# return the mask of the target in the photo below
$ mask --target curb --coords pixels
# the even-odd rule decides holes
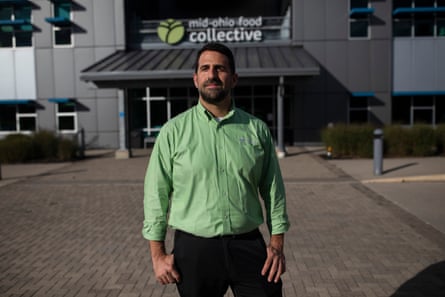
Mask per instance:
[[[361,183],[367,184],[372,183],[395,183],[416,182],[445,182],[445,174],[439,174],[435,175],[413,176],[403,177],[385,178],[377,179],[373,179],[361,180]]]

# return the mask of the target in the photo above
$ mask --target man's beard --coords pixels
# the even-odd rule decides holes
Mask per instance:
[[[205,83],[203,87],[199,89],[199,93],[201,97],[204,101],[208,103],[213,104],[219,103],[229,96],[230,92],[223,88],[219,89],[206,89],[207,84],[212,83],[216,83],[220,86],[222,86],[222,83],[218,80],[213,80]]]

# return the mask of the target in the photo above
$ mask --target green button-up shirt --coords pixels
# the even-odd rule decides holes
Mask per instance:
[[[165,240],[167,226],[203,237],[245,233],[254,229],[264,222],[262,207],[259,197],[263,199],[266,212],[267,223],[271,234],[280,234],[288,231],[289,225],[286,209],[285,191],[279,166],[270,132],[265,123],[238,108],[233,108],[226,117],[218,121],[199,103],[197,105],[167,122],[160,131],[152,152],[145,177],[144,194],[144,213],[143,236],[149,240]]]

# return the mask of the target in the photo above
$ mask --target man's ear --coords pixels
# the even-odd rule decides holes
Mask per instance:
[[[232,88],[233,88],[237,85],[238,79],[238,75],[236,72],[234,75],[233,73],[232,80]]]
[[[195,72],[193,75],[193,79],[195,87],[198,88],[197,76]]]

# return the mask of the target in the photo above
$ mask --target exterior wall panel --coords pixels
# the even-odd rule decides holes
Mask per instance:
[[[95,46],[103,47],[104,46],[112,46],[116,45],[116,39],[115,35],[116,29],[115,16],[114,5],[114,1],[110,3],[110,0],[95,0],[94,3],[93,18],[95,37]]]
[[[304,30],[304,34],[303,38],[307,40],[320,40],[325,39],[326,30],[325,32],[326,25],[325,20],[326,20],[325,15],[326,11],[325,4],[323,0],[316,0],[314,1],[305,1],[303,6],[304,14],[304,21],[303,25]]]
[[[368,41],[360,41],[358,40],[349,42],[347,54],[348,58],[348,81],[347,88],[352,92],[369,91],[373,90],[371,88],[370,82],[372,74],[370,71],[370,47],[371,43]]]
[[[52,49],[36,49],[36,66],[37,88],[37,94],[38,98],[48,98],[55,97],[55,84],[54,77],[53,64]]]
[[[16,84],[15,80],[15,76],[14,55],[13,50],[0,50],[0,78],[1,76],[0,83],[0,99],[16,99],[17,94],[15,84]]]
[[[74,71],[77,78],[80,76],[82,70],[86,68],[95,62],[95,50],[91,47],[84,48],[74,48],[74,59],[76,62],[74,66]],[[75,83],[75,91],[76,97],[85,98],[91,98],[96,96],[97,89],[86,83],[76,78]]]
[[[15,78],[16,98],[20,99],[36,99],[36,82],[35,59],[35,54],[33,48],[21,48],[13,51],[14,55]]]
[[[348,81],[348,54],[339,55],[339,53],[348,53],[348,45],[346,41],[331,41],[326,46],[326,68],[333,72],[329,72],[333,77],[327,81],[327,92],[343,92],[347,85]]]
[[[45,18],[52,16],[51,2],[46,0],[36,0],[32,1],[40,8],[38,9],[34,9],[32,13],[32,20],[38,31],[34,33],[34,48],[43,48],[45,49],[52,48],[53,40],[52,42],[53,36],[53,28],[51,24],[45,21]]]
[[[94,28],[94,19],[93,10],[95,1],[82,0],[77,3],[82,6],[82,10],[74,12],[74,19],[73,21],[79,31],[80,32],[75,34],[75,47],[90,47],[94,46],[94,39],[96,34]]]
[[[4,49],[0,50],[0,91],[0,99],[36,99],[36,82],[35,61],[34,52],[32,48],[20,48],[16,49]]]
[[[71,98],[75,97],[75,80],[77,79],[74,73],[74,65],[75,63],[73,53],[73,49],[67,48],[58,48],[53,50],[54,68],[54,85],[55,89],[54,96],[57,97],[67,97]]]
[[[391,43],[384,40],[376,40],[371,45],[371,55],[369,63],[370,63],[370,70],[372,74],[371,81],[371,89],[377,92],[389,92],[392,86],[391,83],[392,78],[391,73],[391,65],[392,61],[391,56]]]
[[[348,10],[349,0],[326,1],[325,0],[323,4],[326,10],[324,17],[326,24],[325,26],[326,34],[325,38],[330,41],[331,40],[342,40],[347,39],[348,33]]]
[[[394,77],[393,75],[394,84],[393,88],[395,92],[419,92],[444,91],[445,63],[441,57],[445,49],[445,40],[437,38],[398,38],[394,40]]]

